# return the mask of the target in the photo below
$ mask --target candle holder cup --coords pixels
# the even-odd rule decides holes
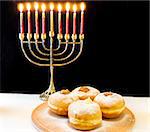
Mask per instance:
[[[38,33],[40,34],[34,33],[34,35],[31,34],[33,33],[19,33],[19,37],[22,51],[26,59],[33,64],[38,66],[49,67],[50,69],[50,83],[48,89],[40,95],[40,98],[45,101],[48,100],[49,95],[55,92],[56,91],[54,83],[54,67],[60,66],[64,66],[70,64],[76,60],[77,60],[80,55],[81,55],[83,47],[84,34],[78,34],[80,35],[74,34],[72,34],[70,38],[70,34],[65,34],[65,35],[58,33],[57,36],[57,42],[59,43],[54,43],[54,37],[55,35],[54,31],[49,31],[49,36],[46,36],[46,33]],[[31,52],[26,52],[25,44],[26,45],[28,46],[28,51],[30,51]],[[48,42],[49,48],[47,46],[46,42]],[[35,49],[32,48],[33,44],[35,47]],[[65,38],[63,42],[63,37]],[[71,46],[71,50],[70,48],[67,48]],[[32,38],[32,37],[34,37],[33,41]],[[69,53],[67,52],[69,49]],[[64,45],[66,46],[61,46]]]

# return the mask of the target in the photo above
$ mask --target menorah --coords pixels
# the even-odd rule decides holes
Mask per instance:
[[[54,83],[54,72],[53,74],[54,67],[59,66],[64,66],[69,64],[77,60],[81,53],[83,48],[83,42],[84,36],[83,32],[84,22],[84,10],[85,6],[84,3],[79,3],[80,5],[81,12],[79,16],[80,18],[80,33],[78,38],[77,31],[77,19],[76,21],[77,15],[77,10],[78,4],[73,4],[73,9],[72,13],[73,17],[73,32],[71,37],[70,39],[69,25],[70,27],[69,21],[70,9],[71,5],[70,3],[66,3],[66,10],[64,15],[66,16],[66,22],[63,26],[62,17],[63,12],[64,13],[62,10],[63,5],[59,3],[57,7],[58,7],[58,11],[55,13],[58,14],[58,28],[57,39],[55,39],[55,32],[54,28],[56,27],[56,24],[54,24],[54,18],[55,4],[53,3],[46,4],[44,3],[34,3],[34,9],[35,13],[34,17],[35,21],[35,31],[34,36],[32,39],[31,24],[31,9],[33,4],[31,3],[19,3],[20,17],[20,30],[19,37],[21,45],[22,52],[29,62],[38,66],[50,67],[50,76],[51,74],[49,88],[39,96],[43,100],[47,100],[50,94],[54,93],[56,91]],[[24,28],[24,13],[27,14],[28,32],[25,37]],[[42,33],[39,32],[39,13],[42,13]],[[46,11],[48,11],[49,15],[49,26],[47,26],[45,22],[46,20]],[[62,27],[65,26],[66,31],[64,36]],[[49,39],[46,31],[49,27]],[[28,51],[27,53],[25,46],[24,47],[25,44],[28,48],[29,53]],[[49,4],[49,10],[45,10]],[[67,52],[69,48],[67,47],[71,47],[71,50],[69,50],[69,53]],[[39,9],[39,5],[41,5],[41,10]],[[46,41],[47,39],[48,43],[47,45]],[[25,11],[24,7],[26,7]],[[33,48],[34,45],[34,50]]]

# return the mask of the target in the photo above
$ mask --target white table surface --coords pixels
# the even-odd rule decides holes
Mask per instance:
[[[31,119],[31,116],[32,110],[42,102],[39,98],[39,95],[35,94],[11,94],[0,93],[0,132],[37,132],[37,131],[33,126]],[[150,131],[150,98],[148,97],[124,97],[126,104],[127,107],[134,113],[136,120],[135,124],[133,128],[133,132],[146,132]]]

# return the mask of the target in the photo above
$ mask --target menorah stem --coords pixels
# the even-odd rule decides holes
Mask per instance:
[[[55,92],[56,90],[55,91],[54,80],[54,70],[53,72],[54,68],[53,66],[50,66],[50,72],[51,76],[49,89],[50,91],[49,90],[50,94],[51,94]]]
[[[56,91],[54,85],[54,75],[53,77],[54,73],[53,58],[53,37],[51,37],[50,46],[50,75],[51,73],[50,85],[49,90],[51,91],[49,91],[51,94],[55,92]]]
[[[50,37],[50,75],[51,75],[49,88],[44,92],[40,95],[40,98],[45,101],[47,101],[50,94],[54,93],[56,90],[54,84],[54,73],[53,58],[53,37]]]

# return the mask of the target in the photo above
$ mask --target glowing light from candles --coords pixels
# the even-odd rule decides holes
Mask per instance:
[[[69,26],[70,8],[72,8],[73,14],[73,34],[77,33],[76,32],[76,19],[78,4],[73,4],[73,7],[68,1],[66,4],[65,2],[66,18],[66,34],[69,34]],[[33,5],[35,12],[35,21],[36,33],[39,33],[39,26],[38,19],[38,15],[39,5],[42,12],[42,29],[43,33],[46,31],[44,29],[45,25],[45,13],[47,4],[43,3],[41,3],[35,2]],[[23,13],[24,7],[25,5],[27,12],[28,10],[28,33],[32,32],[31,31],[31,18],[30,20],[31,15],[30,12],[32,7],[32,3],[20,3],[18,4],[18,8],[21,14],[22,13]],[[81,4],[80,2],[79,8],[81,12],[81,16],[80,29],[80,34],[83,34],[84,26],[84,11],[86,7],[84,2],[82,2]],[[54,31],[54,7],[55,9],[54,3],[49,3],[50,15],[50,26],[51,30],[49,31]],[[58,25],[59,33],[63,32],[62,31],[62,20],[61,15],[63,6],[59,3],[58,4],[57,8],[58,10]],[[21,16],[20,19],[22,31],[22,33],[24,29],[23,20],[23,14],[19,15]]]
[[[80,6],[82,12],[83,10],[84,12],[85,6],[84,2],[83,4],[82,2]]]
[[[73,11],[76,12],[77,10],[77,5],[75,3],[73,6]]]
[[[69,11],[70,9],[70,4],[68,3],[66,3],[66,11]]]
[[[63,9],[62,8],[61,4],[58,4],[58,10],[59,12]]]
[[[19,11],[22,12],[24,8],[23,4],[19,4]]]
[[[54,4],[52,3],[50,3],[50,10],[54,10]]]
[[[38,10],[39,6],[38,3],[35,3],[34,6],[35,10]]]
[[[46,9],[46,8],[45,4],[42,4],[41,7],[42,11],[45,11]]]
[[[27,9],[28,11],[32,8],[31,7],[30,3],[27,3]]]

